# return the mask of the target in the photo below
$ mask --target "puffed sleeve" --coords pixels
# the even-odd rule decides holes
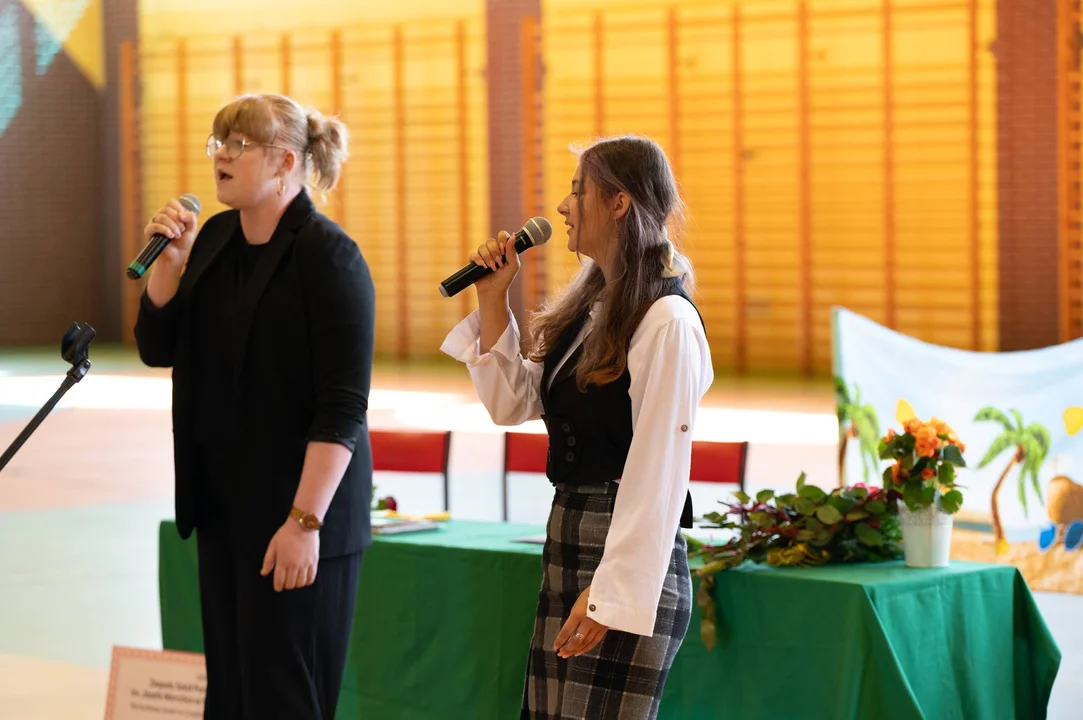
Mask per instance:
[[[512,426],[540,418],[542,411],[540,392],[542,365],[523,358],[520,351],[520,333],[514,317],[509,311],[509,323],[502,335],[487,353],[480,353],[480,316],[476,310],[452,329],[440,347],[443,352],[466,365],[481,401],[496,425]]]

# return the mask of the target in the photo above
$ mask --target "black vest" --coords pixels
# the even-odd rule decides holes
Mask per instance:
[[[540,395],[543,408],[542,419],[547,427],[549,442],[546,473],[551,482],[572,485],[594,484],[618,480],[623,474],[633,435],[630,389],[630,374],[627,368],[621,376],[606,385],[589,384],[585,392],[580,392],[576,384],[576,369],[584,347],[581,342],[549,384],[554,368],[565,355],[589,317],[589,308],[585,308],[548,351],[543,361]],[[687,528],[692,526],[692,505],[688,494],[680,524]],[[680,295],[696,306],[679,285],[674,283],[665,295]]]

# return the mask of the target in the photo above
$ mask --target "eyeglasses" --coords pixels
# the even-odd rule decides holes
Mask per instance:
[[[268,144],[251,142],[245,138],[231,137],[224,141],[220,140],[212,133],[208,138],[206,146],[206,153],[209,158],[213,158],[217,151],[224,146],[226,150],[226,157],[232,160],[237,158],[245,151],[250,148],[259,146],[276,149],[288,150],[288,148]]]

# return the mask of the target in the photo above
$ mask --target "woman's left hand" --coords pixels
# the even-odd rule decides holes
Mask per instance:
[[[569,617],[558,634],[554,644],[554,650],[562,659],[584,654],[589,651],[601,641],[607,632],[608,628],[587,617],[587,611],[590,587],[588,586],[581,594],[574,605]]]
[[[274,591],[297,589],[313,584],[316,578],[319,556],[319,532],[304,530],[297,521],[289,519],[278,530],[269,543],[260,574],[265,577],[274,569]]]

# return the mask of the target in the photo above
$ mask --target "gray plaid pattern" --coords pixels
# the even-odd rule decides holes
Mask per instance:
[[[521,720],[654,720],[668,673],[690,623],[692,591],[684,536],[678,531],[661,597],[653,637],[647,637],[612,630],[588,654],[564,660],[552,650],[553,643],[579,595],[590,583],[600,562],[616,496],[617,485],[610,483],[599,485],[558,487],[551,510],[543,554],[543,580],[528,664]]]

